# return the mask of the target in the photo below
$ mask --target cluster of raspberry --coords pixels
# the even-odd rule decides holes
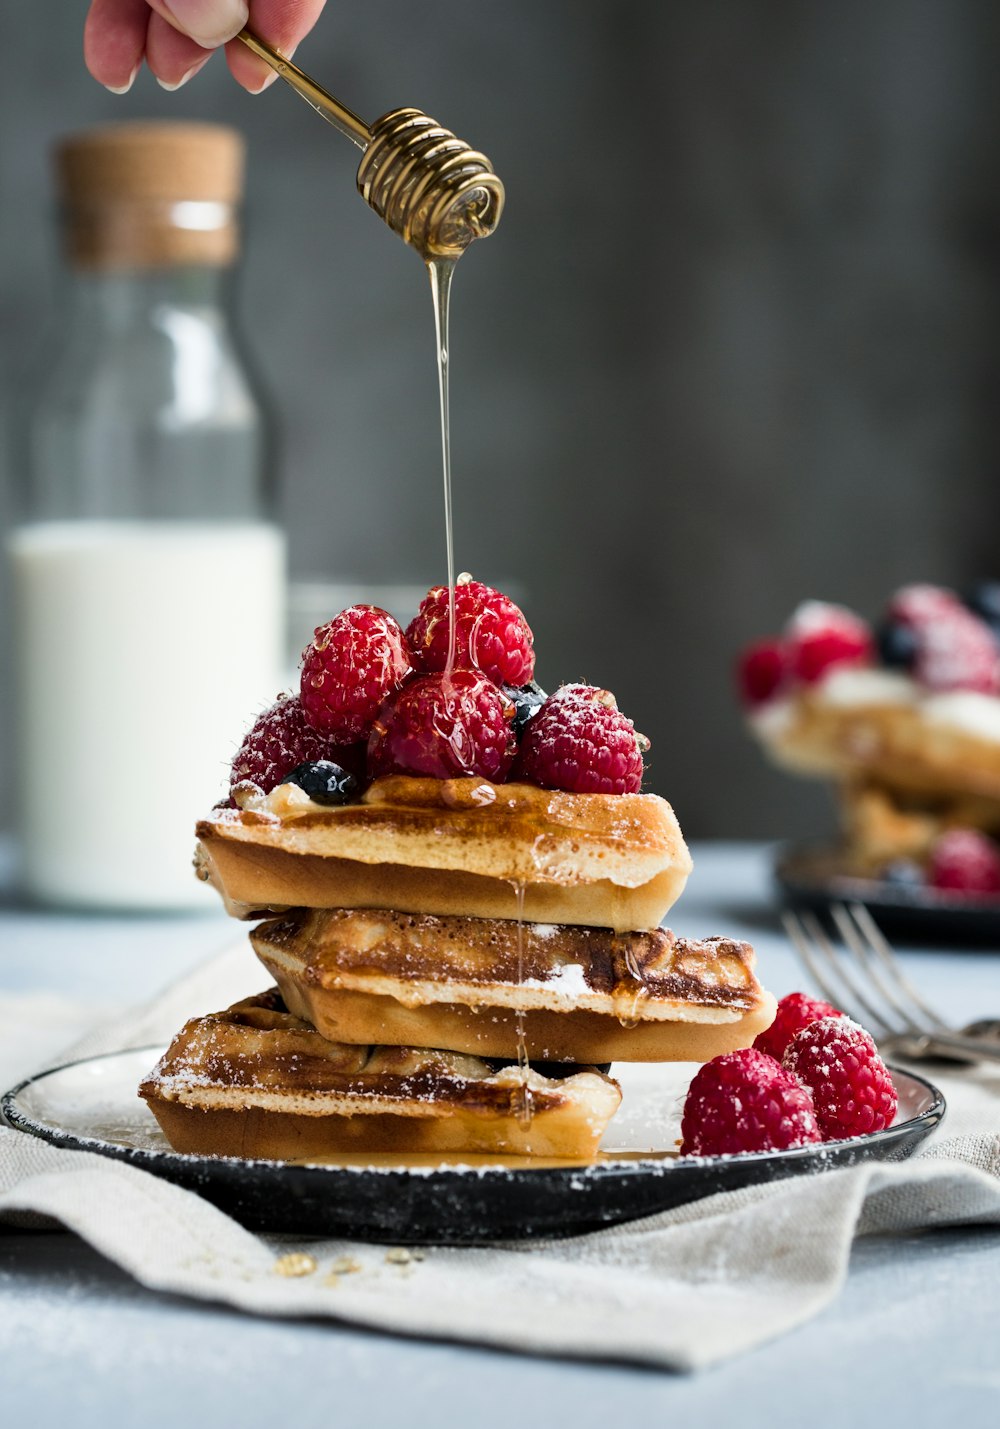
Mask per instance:
[[[891,1125],[899,1101],[892,1078],[870,1034],[829,1003],[796,992],[781,998],[773,1025],[757,1037],[752,1047],[724,1054],[706,1063],[693,1079],[683,1108],[681,1155],[716,1155],[771,1151],[874,1133]]]
[[[619,710],[611,692],[583,685],[563,685],[549,697],[534,681],[533,635],[520,608],[502,593],[463,574],[454,589],[454,633],[451,639],[448,587],[432,587],[405,632],[390,613],[370,605],[354,605],[318,628],[303,654],[299,694],[283,697],[256,721],[233,762],[230,793],[236,803],[286,782],[299,783],[317,802],[343,802],[370,780],[393,773],[444,779],[473,774],[499,783],[509,779],[573,793],[631,794],[641,789],[646,741]]]

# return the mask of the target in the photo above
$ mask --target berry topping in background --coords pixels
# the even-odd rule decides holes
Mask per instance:
[[[784,683],[788,665],[784,642],[776,637],[753,643],[742,652],[737,661],[736,673],[739,692],[744,703],[752,707],[766,702],[776,694]]]
[[[360,788],[359,780],[335,761],[325,760],[301,763],[288,774],[283,782],[298,785],[314,802],[324,805],[339,805],[348,803],[358,796]]]
[[[991,695],[1000,693],[1000,653],[990,628],[977,617],[960,607],[945,619],[929,625],[919,633],[919,642],[914,671],[916,679],[934,691],[969,690]]]
[[[532,679],[534,668],[533,636],[521,610],[505,595],[463,573],[455,585],[455,667],[477,669],[498,685],[524,686]],[[422,602],[417,615],[407,628],[406,637],[418,668],[428,672],[443,671],[447,664],[449,641],[449,594],[447,586],[432,587]]]
[[[822,1140],[809,1091],[775,1059],[751,1047],[724,1054],[703,1065],[692,1079],[683,1109],[681,1155],[704,1156],[780,1150]]]
[[[970,611],[989,625],[995,636],[1000,636],[1000,582],[980,582],[970,590],[964,599],[964,603]]]
[[[639,792],[643,779],[643,752],[649,742],[637,734],[632,723],[619,711],[611,692],[587,686],[562,686],[547,699],[523,733],[515,777],[547,788],[573,793],[625,794]]]
[[[368,766],[371,777],[399,773],[447,779],[471,774],[501,783],[510,771],[516,747],[513,731],[514,708],[498,687],[481,672],[455,669],[449,677],[438,673],[415,677],[384,703],[377,715],[368,744]]]
[[[333,748],[330,740],[317,732],[307,723],[299,696],[283,695],[259,717],[244,739],[232,763],[230,778],[231,789],[246,782],[253,785],[266,795],[285,779],[290,770],[305,762],[331,758],[341,753]]]
[[[790,1041],[802,1028],[819,1019],[843,1015],[839,1010],[823,1000],[811,998],[802,992],[792,992],[778,1002],[776,1017],[770,1028],[758,1035],[753,1044],[754,1048],[780,1061]]]
[[[955,828],[942,833],[931,846],[927,882],[936,889],[971,895],[1000,895],[1000,847],[984,834],[976,830]]]
[[[329,738],[348,744],[367,736],[381,703],[402,685],[414,668],[401,627],[390,614],[376,606],[358,605],[347,608],[329,622],[317,628],[313,640],[303,653],[300,690],[303,709],[311,726]]]
[[[914,649],[909,663],[915,678],[933,691],[967,690],[990,694],[1000,694],[1000,651],[990,626],[964,605],[952,591],[925,584],[904,587],[894,595],[888,607],[887,624],[897,630],[901,627],[910,633]],[[905,640],[905,636],[897,633],[896,640]]]
[[[887,620],[878,627],[876,638],[878,654],[883,665],[892,669],[911,670],[915,662],[919,646],[919,641],[916,633],[910,625]]]
[[[924,873],[919,864],[909,859],[898,858],[883,866],[880,871],[880,878],[892,887],[900,890],[922,888],[924,883]]]
[[[925,583],[904,586],[895,592],[887,608],[888,621],[901,623],[920,629],[962,606],[955,593],[945,588]]]
[[[872,633],[867,623],[844,606],[816,601],[806,601],[794,612],[785,630],[785,643],[790,671],[804,683],[811,684],[820,679],[830,667],[841,664],[864,665],[871,663],[873,652]]]
[[[868,1032],[844,1015],[813,1021],[795,1035],[784,1054],[782,1066],[801,1080],[811,1091],[818,1125],[825,1140],[834,1140],[880,1131],[890,1124],[896,1111],[897,1095],[889,1072]]]
[[[503,692],[513,705],[515,712],[513,721],[515,734],[519,739],[525,728],[538,712],[547,699],[546,692],[533,680],[520,687],[504,686]]]

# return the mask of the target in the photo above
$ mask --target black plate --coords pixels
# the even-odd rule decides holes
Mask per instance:
[[[677,1064],[617,1068],[626,1098],[613,1128],[616,1148],[591,1165],[526,1166],[439,1164],[421,1167],[304,1165],[181,1155],[171,1151],[134,1089],[163,1049],[119,1052],[54,1069],[22,1082],[3,1097],[2,1111],[12,1126],[59,1146],[88,1151],[127,1161],[203,1196],[249,1229],[403,1244],[469,1244],[580,1233],[654,1214],[722,1191],[873,1159],[904,1160],[939,1123],[946,1107],[941,1093],[923,1078],[892,1068],[900,1100],[899,1121],[883,1132],[822,1146],[730,1157],[680,1159],[670,1151],[677,1133],[681,1097],[694,1068]]]
[[[774,878],[783,897],[790,905],[823,910],[834,902],[863,903],[886,931],[896,932],[924,942],[975,943],[1000,949],[1000,899],[953,894],[919,886],[911,887],[845,873],[840,866],[842,856],[834,845],[809,843],[786,846],[775,855]]]

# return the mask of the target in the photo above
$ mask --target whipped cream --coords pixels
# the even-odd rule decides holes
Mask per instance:
[[[922,711],[926,719],[937,724],[959,729],[975,737],[992,742],[1000,743],[1000,698],[975,691],[952,691],[929,695],[922,701]]]
[[[782,694],[751,712],[748,717],[752,730],[765,743],[780,742],[796,723],[798,699],[805,694],[812,703],[846,710],[889,705],[914,707],[929,724],[961,731],[984,741],[1000,744],[1000,698],[979,692],[964,690],[940,692],[929,691],[909,676],[897,671],[875,668],[841,666],[832,668],[816,685],[799,687],[789,694]]]
[[[842,665],[833,667],[813,688],[814,697],[834,706],[846,708],[870,705],[903,704],[915,703],[920,697],[920,690],[912,678],[897,671],[874,668]]]
[[[754,734],[765,743],[777,742],[782,739],[795,723],[796,707],[794,697],[779,697],[748,711],[747,721]]]

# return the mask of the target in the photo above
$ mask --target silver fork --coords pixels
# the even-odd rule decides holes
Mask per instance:
[[[1000,1061],[1000,1021],[981,1020],[959,1029],[949,1027],[911,984],[867,908],[860,904],[832,905],[829,912],[843,942],[835,944],[815,914],[784,912],[782,922],[803,964],[824,997],[868,1027],[882,1050],[912,1058],[950,1058],[965,1062]]]

